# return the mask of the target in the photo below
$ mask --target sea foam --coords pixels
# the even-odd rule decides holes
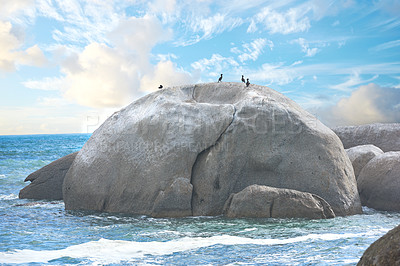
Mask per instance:
[[[18,250],[6,252],[0,252],[0,263],[44,263],[56,259],[67,257],[81,259],[86,259],[106,264],[111,263],[118,263],[144,257],[148,255],[155,256],[167,255],[178,252],[183,252],[208,247],[215,245],[281,245],[299,242],[328,241],[333,240],[380,235],[388,231],[380,229],[363,233],[325,234],[311,234],[285,239],[257,239],[227,235],[223,235],[208,237],[185,237],[178,239],[164,242],[160,241],[144,242],[117,240],[100,239],[58,250],[44,250],[40,251],[32,250]]]

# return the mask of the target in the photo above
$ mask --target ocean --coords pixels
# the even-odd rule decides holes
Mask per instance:
[[[367,208],[363,208],[364,214],[324,220],[290,219],[231,219],[220,217],[156,218],[138,215],[84,211],[65,211],[63,201],[38,201],[18,199],[19,190],[28,184],[23,182],[27,175],[61,157],[80,149],[90,136],[89,134],[0,136],[0,265],[20,264],[39,265],[114,265],[118,264],[151,265],[275,265],[355,265],[370,244],[400,223],[400,213],[382,212]]]

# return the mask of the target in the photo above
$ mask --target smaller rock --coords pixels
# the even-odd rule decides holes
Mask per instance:
[[[259,218],[263,217],[268,218],[306,218],[313,219],[334,218],[335,215],[330,205],[322,198],[314,194],[290,189],[273,188],[273,187],[258,185],[251,185],[237,193],[231,194],[224,206],[224,215],[228,217],[254,217]]]
[[[400,265],[400,225],[399,225],[387,233],[372,244],[364,253],[357,265],[360,266],[380,265],[384,266],[391,265]]]
[[[40,200],[44,199],[51,200],[63,200],[62,187],[64,178],[76,156],[78,152],[75,152],[59,159],[43,167],[29,175],[24,181],[32,181],[29,185],[23,188],[19,193],[19,198],[24,199],[35,199]]]
[[[376,156],[384,153],[381,149],[373,145],[359,145],[361,146],[357,146],[347,149],[346,150],[347,153],[353,166],[354,171],[356,179],[357,179],[359,174],[364,166],[372,159]]]
[[[388,152],[383,154],[382,154],[375,157],[368,162],[361,171],[357,180],[358,188],[362,205],[370,207],[377,210],[394,211],[400,211],[400,152]]]

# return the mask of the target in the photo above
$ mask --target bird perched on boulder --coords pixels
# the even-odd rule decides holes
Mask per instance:
[[[241,80],[243,83],[247,83],[245,81],[244,75],[242,75]]]
[[[246,85],[246,87],[249,87],[250,83],[248,78],[247,80]]]
[[[222,73],[218,80],[218,82],[221,82],[223,77],[223,75]]]
[[[163,85],[161,85],[157,88],[160,89],[164,88],[163,87]]]

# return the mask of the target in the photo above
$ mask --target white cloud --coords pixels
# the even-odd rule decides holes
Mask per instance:
[[[15,15],[19,13],[24,13],[29,16],[33,16],[33,7],[35,3],[35,0],[0,0],[0,19],[14,20],[18,20]]]
[[[378,52],[384,50],[397,47],[400,46],[400,40],[393,40],[395,41],[391,41],[383,43],[372,48],[371,50]]]
[[[82,53],[73,58],[73,64],[64,65],[62,71],[65,75],[64,82],[67,87],[65,94],[67,98],[75,101],[80,105],[92,107],[113,107],[126,105],[133,100],[137,93],[138,83],[138,66],[129,57],[115,49],[108,47],[103,44],[93,43],[85,47]]]
[[[306,14],[311,9],[303,5],[302,7],[292,8],[285,12],[280,13],[268,7],[264,8],[256,15],[252,19],[247,31],[250,32],[254,32],[258,29],[256,24],[262,24],[271,34],[276,33],[286,34],[307,31],[310,27],[310,21]]]
[[[190,18],[190,26],[191,30],[195,35],[188,40],[180,40],[175,43],[178,45],[185,46],[194,44],[202,40],[206,40],[212,38],[214,35],[219,34],[225,31],[229,31],[241,25],[244,21],[240,18],[236,18],[232,17],[226,14],[216,13],[215,15],[207,17],[200,16],[200,17],[195,16]]]
[[[361,86],[359,88],[352,92],[350,96],[340,99],[335,106],[326,109],[321,112],[321,119],[331,126],[346,125],[355,125],[380,122],[400,122],[400,108],[399,104],[400,100],[400,90],[395,88],[390,88],[380,87],[379,85],[371,83],[367,85]]]
[[[171,86],[185,85],[193,83],[194,79],[191,74],[177,69],[176,65],[170,61],[162,61],[157,64],[154,69],[151,73],[144,75],[141,80],[140,85],[141,91],[149,91],[149,92],[157,90],[158,86],[162,84],[164,88]]]
[[[7,71],[15,71],[18,65],[22,65],[43,66],[47,63],[47,60],[39,47],[35,45],[24,50],[21,48],[23,44],[23,37],[16,34],[13,30],[12,24],[10,22],[6,22],[0,21],[0,70]]]
[[[254,61],[258,59],[258,57],[262,54],[265,47],[267,46],[272,50],[274,46],[273,42],[264,38],[259,38],[257,39],[256,39],[250,43],[243,44],[242,49],[243,47],[243,51],[240,50],[236,47],[232,48],[231,51],[232,52],[240,55],[238,57],[239,61],[244,62],[250,60]]]
[[[330,86],[330,88],[335,90],[347,92],[352,90],[352,88],[359,85],[364,83],[365,84],[370,82],[378,78],[378,75],[376,75],[369,79],[365,80],[361,79],[360,75],[360,71],[354,70],[352,75],[350,76],[348,80],[342,83],[336,85]]]
[[[292,42],[297,43],[302,47],[302,51],[307,55],[305,56],[310,57],[315,56],[316,53],[319,52],[319,49],[315,47],[314,48],[310,48],[309,43],[303,38],[299,38],[297,39]]]
[[[74,51],[65,46],[56,50],[69,55],[61,63],[61,72],[65,75],[57,78],[46,78],[38,81],[32,80],[23,83],[26,87],[45,90],[58,89],[67,100],[76,102],[80,105],[95,108],[117,108],[128,104],[145,93],[154,90],[161,84],[165,86],[173,86],[194,81],[191,74],[178,69],[176,65],[169,60],[160,61],[156,66],[151,63],[151,50],[158,43],[171,38],[171,32],[163,27],[159,20],[153,16],[145,15],[143,17],[123,19],[109,35],[110,45],[94,42],[88,45],[81,51]],[[171,54],[170,58],[175,57]]]
[[[299,75],[294,68],[290,67],[285,67],[282,63],[274,64],[270,64],[266,63],[268,64],[263,64],[260,68],[255,71],[247,71],[250,78],[256,80],[262,81],[271,84],[283,85],[291,83],[295,79],[299,77]]]
[[[51,77],[47,77],[41,80],[31,80],[23,82],[21,83],[26,87],[32,89],[44,90],[45,91],[60,90],[62,91],[66,89],[65,83],[63,78]]]
[[[193,68],[202,72],[207,72],[208,75],[213,77],[217,76],[225,70],[230,69],[233,67],[237,67],[240,65],[233,58],[229,57],[224,57],[218,54],[213,54],[210,59],[205,59],[207,58],[202,59],[191,64],[192,68]]]

